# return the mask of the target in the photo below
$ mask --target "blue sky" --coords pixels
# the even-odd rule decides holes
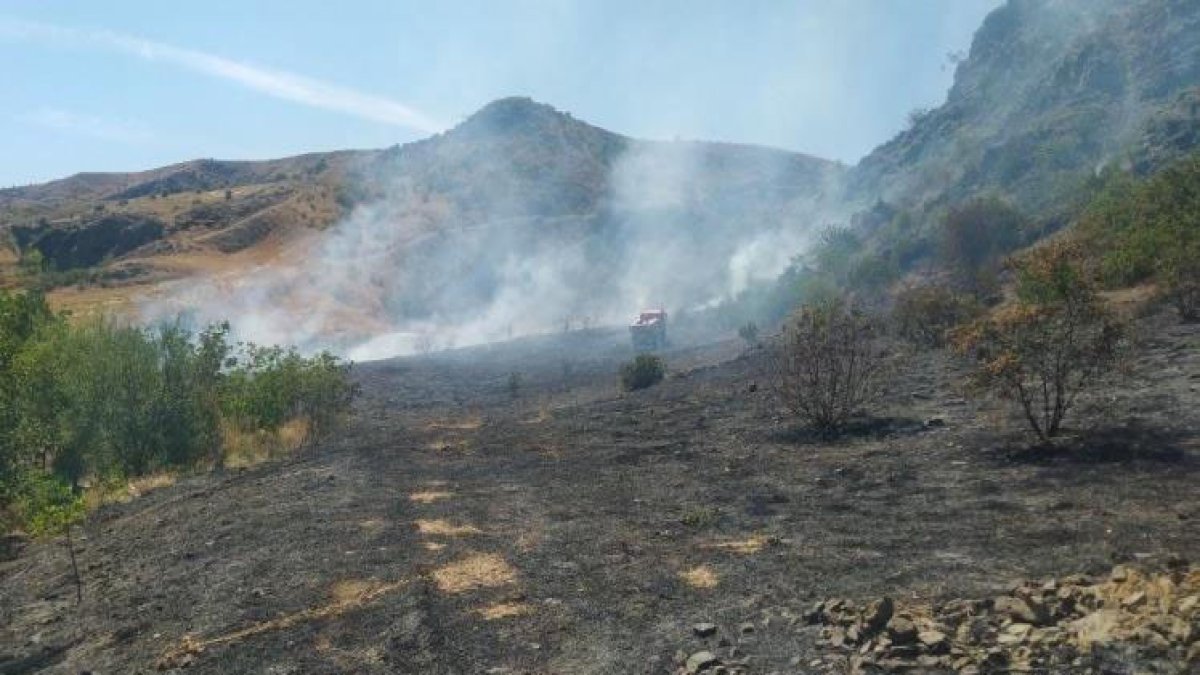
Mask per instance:
[[[0,85],[5,103],[0,118],[0,186],[38,182],[82,171],[138,170],[198,157],[261,159],[321,150],[386,146],[413,140],[453,125],[492,99],[525,94],[606,128],[639,137],[701,139],[761,143],[852,162],[900,129],[910,109],[940,104],[953,76],[946,55],[968,49],[973,31],[1000,0],[761,0],[714,2],[702,0],[339,1],[277,0],[208,2],[17,0],[0,4]]]

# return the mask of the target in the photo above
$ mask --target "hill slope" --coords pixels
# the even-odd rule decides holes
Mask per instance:
[[[1008,194],[1029,211],[1043,211],[1076,187],[1080,176],[1114,161],[1148,171],[1200,144],[1200,3],[1177,0],[1141,0],[1133,3],[1114,0],[1011,0],[988,16],[976,34],[968,57],[959,64],[946,104],[917,117],[911,127],[867,156],[850,173],[850,191],[862,201],[881,197],[911,206],[945,205],[984,190]]]

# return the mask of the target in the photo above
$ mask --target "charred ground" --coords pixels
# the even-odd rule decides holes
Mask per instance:
[[[675,653],[704,647],[691,625],[704,620],[726,628],[753,621],[756,632],[735,646],[750,672],[807,672],[820,651],[816,629],[794,620],[815,601],[831,597],[982,598],[1001,592],[1023,578],[1106,571],[1117,561],[1153,568],[1172,556],[1197,557],[1200,330],[1160,317],[1145,321],[1147,340],[1130,379],[1087,402],[1076,422],[1092,431],[1058,454],[1030,453],[1004,428],[1005,408],[961,396],[959,363],[939,352],[914,358],[892,387],[882,412],[889,416],[838,442],[807,441],[792,432],[771,397],[762,353],[728,342],[669,351],[670,376],[658,387],[628,395],[617,391],[615,369],[630,354],[618,334],[596,331],[360,366],[363,396],[344,435],[299,457],[242,471],[190,478],[126,504],[106,507],[87,523],[77,554],[84,581],[83,604],[76,606],[67,552],[61,541],[38,542],[0,568],[0,672],[144,672],[185,667],[196,672],[672,672]]]

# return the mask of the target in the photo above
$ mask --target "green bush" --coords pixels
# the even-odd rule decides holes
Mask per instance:
[[[103,319],[74,324],[52,313],[39,294],[11,294],[0,291],[0,509],[31,529],[44,529],[70,505],[62,489],[77,497],[84,478],[96,485],[165,469],[219,464],[223,458],[222,430],[229,422],[244,430],[274,431],[293,420],[304,420],[310,439],[326,435],[348,408],[356,390],[349,377],[349,364],[325,352],[308,358],[291,349],[230,344],[228,324],[213,325],[196,335],[175,323],[149,328],[122,325]]]
[[[665,365],[663,360],[658,356],[647,354],[640,354],[634,360],[623,365],[621,369],[620,376],[622,387],[628,391],[644,389],[661,382],[665,374]]]
[[[942,256],[947,265],[956,272],[960,281],[970,289],[977,292],[987,289],[990,276],[995,272],[1003,256],[1018,247],[1025,224],[1023,216],[1007,202],[995,197],[980,197],[960,204],[947,212],[942,225]]]
[[[1163,170],[1149,179],[1139,183],[1122,176],[1114,177],[1078,220],[1078,232],[1092,254],[1098,258],[1101,279],[1110,288],[1150,281],[1157,282],[1186,318],[1196,318],[1197,287],[1200,283],[1200,263],[1196,262],[1200,252],[1200,153]]]

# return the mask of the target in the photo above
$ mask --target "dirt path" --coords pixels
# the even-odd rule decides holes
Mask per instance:
[[[0,569],[0,672],[152,672],[161,667],[208,673],[481,673],[667,673],[675,669],[674,654],[700,645],[689,627],[699,620],[730,627],[753,621],[755,631],[729,639],[751,672],[795,672],[812,657],[815,635],[794,621],[816,598],[987,596],[1023,578],[1108,569],[1116,561],[1154,567],[1171,554],[1197,558],[1200,334],[1193,326],[1157,329],[1132,381],[1090,402],[1081,426],[1092,430],[1082,452],[1035,459],[1010,452],[1013,436],[995,431],[1004,414],[990,404],[965,401],[956,389],[957,366],[941,355],[914,362],[889,396],[886,420],[861,436],[832,444],[809,444],[789,433],[764,386],[760,356],[743,357],[733,342],[669,354],[673,377],[650,391],[624,396],[615,389],[616,364],[628,355],[607,336],[575,337],[366,366],[359,371],[365,394],[344,434],[304,456],[239,472],[192,478],[124,505],[108,507],[89,522],[79,556],[85,578],[84,603],[76,608],[65,549],[59,542],[40,542]],[[506,386],[512,372],[522,375],[516,402]]]

